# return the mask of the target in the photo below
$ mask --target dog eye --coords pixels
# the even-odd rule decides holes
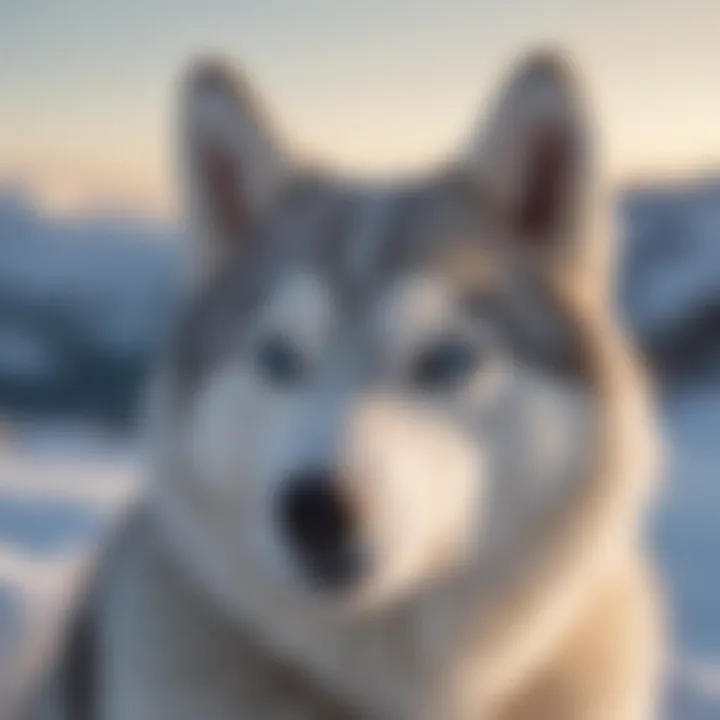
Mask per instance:
[[[259,347],[256,359],[259,370],[266,379],[276,384],[289,385],[296,383],[301,380],[305,372],[305,368],[302,356],[286,337],[279,336],[273,336],[264,340]]]
[[[448,340],[438,343],[424,350],[418,357],[413,369],[413,381],[420,387],[432,390],[445,389],[460,382],[468,376],[476,366],[479,360],[479,354],[477,348],[470,344],[459,340]]]

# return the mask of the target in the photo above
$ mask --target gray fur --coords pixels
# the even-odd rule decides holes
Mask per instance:
[[[496,239],[508,235],[512,229],[504,227],[482,196],[468,191],[468,181],[443,174],[436,178],[373,191],[346,183],[333,183],[331,178],[288,188],[286,202],[281,202],[269,220],[255,228],[239,255],[202,293],[180,323],[172,355],[184,389],[188,389],[228,351],[241,351],[238,346],[228,348],[228,341],[240,337],[245,321],[292,267],[318,270],[333,289],[348,325],[357,324],[363,309],[399,277],[431,267],[443,270],[458,290],[458,303],[481,322],[488,320],[499,327],[510,347],[526,362],[550,373],[561,372],[582,376],[582,341],[565,309],[553,299],[552,278],[530,272],[515,254]],[[479,271],[465,279],[467,268]],[[360,347],[355,350],[361,354],[368,349]]]

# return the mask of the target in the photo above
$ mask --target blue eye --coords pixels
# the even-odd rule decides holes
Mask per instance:
[[[447,389],[467,378],[476,366],[479,360],[477,348],[470,344],[459,340],[446,340],[433,345],[422,352],[417,359],[413,369],[413,380],[416,384],[424,389],[434,390]]]
[[[287,339],[280,336],[273,336],[263,341],[258,350],[256,361],[259,369],[264,377],[275,384],[284,385],[290,385],[300,381],[305,371],[304,363],[300,354]]]

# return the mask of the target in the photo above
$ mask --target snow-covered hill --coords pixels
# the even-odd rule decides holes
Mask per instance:
[[[20,193],[0,194],[0,413],[3,408],[23,412],[80,410],[104,417],[126,416],[149,358],[166,329],[177,299],[183,265],[177,235],[171,228],[124,219],[76,220],[49,220],[38,215]]]
[[[637,188],[625,191],[618,204],[619,226],[623,229],[618,239],[623,260],[619,296],[620,304],[631,325],[660,370],[668,377],[713,374],[720,366],[720,178],[707,178],[700,181],[650,188]]]

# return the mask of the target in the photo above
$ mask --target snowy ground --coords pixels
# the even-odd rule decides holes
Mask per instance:
[[[34,428],[10,439],[0,437],[0,718],[6,720],[5,708],[17,685],[17,678],[23,676],[46,640],[50,641],[78,583],[76,579],[119,513],[137,494],[137,452],[127,443],[118,443],[63,424],[58,427]]]
[[[667,401],[665,411],[665,431],[671,447],[670,466],[655,530],[655,546],[663,566],[672,599],[677,660],[675,664],[672,720],[717,720],[720,716],[720,574],[717,567],[720,554],[720,448],[717,431],[720,426],[720,387],[707,386],[676,395]]]
[[[0,673],[4,662],[16,662],[19,649],[27,647],[27,637],[62,605],[68,582],[78,561],[91,552],[120,509],[136,494],[136,452],[132,446],[102,438],[88,438],[84,431],[75,432],[65,426],[35,431],[0,449]],[[717,441],[717,429],[720,425],[720,386],[678,393],[667,399],[664,413],[666,432],[671,444],[671,466],[654,530],[656,550],[664,566],[673,599],[677,648],[672,687],[671,720],[708,720],[720,717],[720,576],[717,571],[717,559],[720,554],[720,487],[716,469],[720,462],[720,446]]]

